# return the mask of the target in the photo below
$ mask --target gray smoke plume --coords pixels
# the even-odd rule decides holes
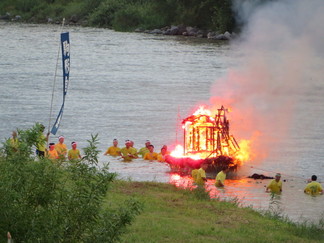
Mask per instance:
[[[321,80],[323,80],[324,60],[324,0],[288,0],[274,1],[236,0],[233,6],[240,22],[244,25],[240,40],[232,42],[232,46],[236,51],[239,60],[236,66],[229,69],[227,75],[216,82],[211,91],[212,96],[211,103],[218,107],[221,104],[231,107],[233,116],[232,123],[235,132],[239,137],[254,140],[252,144],[260,159],[260,155],[270,153],[264,148],[270,148],[269,144],[276,144],[280,147],[280,140],[286,136],[294,118],[299,99]]]

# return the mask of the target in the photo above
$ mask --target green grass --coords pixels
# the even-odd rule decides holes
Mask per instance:
[[[122,237],[122,242],[148,242],[152,243],[157,242],[202,242],[324,242],[324,230],[317,226],[297,225],[287,220],[283,220],[279,217],[274,217],[270,215],[263,215],[249,208],[241,208],[237,207],[236,202],[232,203],[215,200],[210,200],[205,197],[203,192],[195,192],[179,189],[172,185],[160,183],[148,182],[136,182],[114,181],[112,189],[107,196],[107,203],[116,205],[130,196],[136,198],[144,204],[144,210],[129,227],[127,232]]]

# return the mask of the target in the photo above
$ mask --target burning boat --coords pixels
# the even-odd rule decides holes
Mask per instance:
[[[170,165],[172,172],[188,173],[193,169],[199,168],[203,162],[209,164],[207,171],[216,173],[221,170],[227,168],[231,171],[236,171],[238,167],[242,164],[242,152],[239,145],[233,135],[230,134],[230,125],[227,116],[228,110],[221,106],[213,117],[209,110],[201,107],[192,115],[186,118],[182,121],[183,133],[183,148],[181,145],[177,145],[176,149],[166,158],[166,162]]]

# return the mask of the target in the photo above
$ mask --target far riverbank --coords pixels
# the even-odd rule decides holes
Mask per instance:
[[[13,2],[9,0],[5,0],[0,3],[0,20],[30,23],[47,23],[60,24],[65,17],[67,25],[76,25],[90,27],[96,27],[107,28],[119,31],[126,31],[130,32],[137,31],[159,34],[192,36],[206,38],[214,38],[220,40],[232,38],[233,32],[238,32],[240,28],[236,22],[234,16],[235,14],[230,0],[215,2],[206,0],[189,3],[175,0],[167,1],[136,0],[134,1],[96,0],[76,1],[68,0],[63,2],[59,1],[33,0],[26,2]]]

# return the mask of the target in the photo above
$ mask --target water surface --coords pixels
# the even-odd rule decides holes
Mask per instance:
[[[164,144],[171,146],[183,139],[180,130],[180,120],[190,115],[201,103],[208,103],[210,96],[210,89],[230,68],[245,60],[243,56],[226,43],[182,37],[149,35],[140,33],[120,33],[106,29],[67,27],[64,29],[70,32],[71,46],[71,64],[70,83],[62,122],[58,134],[50,137],[51,142],[56,142],[59,135],[65,135],[68,147],[73,140],[78,142],[79,148],[85,147],[91,134],[99,134],[99,149],[103,151],[110,146],[114,138],[118,138],[122,147],[125,139],[134,140],[136,149],[142,147],[146,139],[151,140],[157,151]],[[207,183],[213,195],[226,198],[238,198],[246,205],[252,205],[256,208],[268,209],[271,202],[269,194],[264,193],[264,187],[269,181],[256,181],[245,177],[254,173],[262,173],[270,176],[279,171],[283,173],[284,185],[284,192],[279,199],[280,208],[293,220],[305,219],[317,222],[323,212],[324,197],[308,197],[302,193],[307,179],[314,173],[324,182],[324,139],[324,112],[323,83],[319,80],[307,81],[304,94],[300,94],[298,108],[292,123],[290,135],[282,139],[282,143],[269,157],[252,168],[252,164],[246,163],[240,170],[241,180],[227,180],[225,191],[213,188],[213,179]],[[50,25],[29,25],[0,22],[0,112],[0,136],[2,140],[9,137],[13,129],[20,128],[29,128],[36,122],[41,122],[47,127],[54,122],[62,101],[62,76],[59,62],[53,104],[53,112],[50,118],[50,109],[59,43],[60,26]],[[117,172],[121,178],[142,181],[155,181],[186,185],[191,183],[189,178],[171,174],[167,165],[155,162],[147,162],[139,159],[131,163],[124,163],[117,159],[100,155],[101,164],[110,163],[111,171]]]

